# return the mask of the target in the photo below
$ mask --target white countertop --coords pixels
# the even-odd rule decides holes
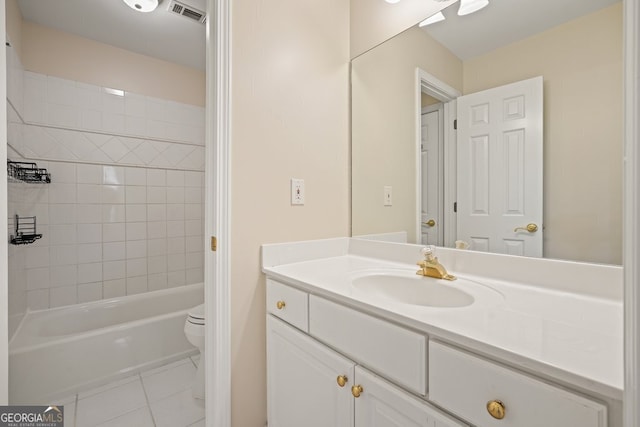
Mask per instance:
[[[580,293],[522,282],[528,278],[537,276],[536,272],[520,273],[521,281],[498,279],[457,270],[444,263],[446,257],[454,266],[465,260],[450,258],[458,252],[439,248],[442,264],[461,279],[466,279],[485,285],[501,294],[491,302],[453,308],[436,308],[401,303],[357,290],[352,284],[352,279],[365,273],[383,270],[414,274],[417,268],[414,263],[361,255],[365,251],[351,250],[348,243],[355,239],[347,239],[346,248],[340,247],[339,239],[321,241],[324,248],[314,247],[312,243],[271,245],[263,246],[263,271],[270,277],[310,292],[425,332],[432,338],[448,341],[548,379],[594,392],[613,399],[622,399],[623,379],[623,302],[605,292],[601,295],[596,292]],[[590,277],[611,277],[612,282],[618,280],[616,267],[586,264]],[[582,264],[555,265],[559,261],[551,261],[548,268],[558,275],[566,275]],[[378,249],[415,252],[416,245],[376,244]],[[502,265],[516,258],[518,263],[524,262],[521,257],[494,258]],[[463,280],[442,283],[447,286],[465,285]],[[539,268],[544,259],[532,261],[532,266]],[[326,252],[326,242],[331,242],[332,248]],[[594,284],[585,284],[585,288],[591,288]],[[358,242],[356,246],[369,244]],[[464,253],[464,257],[476,256]],[[604,287],[615,285],[604,283]]]

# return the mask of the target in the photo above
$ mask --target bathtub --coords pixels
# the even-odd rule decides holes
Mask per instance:
[[[48,404],[72,394],[100,385],[143,369],[147,369],[198,352],[187,340],[183,331],[185,319],[190,308],[203,303],[203,283],[89,303],[38,311],[28,312],[9,343],[9,395],[11,404]]]

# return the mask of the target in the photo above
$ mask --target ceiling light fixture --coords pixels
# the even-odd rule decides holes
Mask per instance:
[[[388,3],[391,4],[395,4],[399,2],[401,0],[384,0]]]
[[[458,16],[463,16],[477,11],[485,7],[489,4],[489,0],[461,0],[460,6],[458,12]]]
[[[155,10],[159,4],[159,0],[123,0],[129,7],[137,11],[142,12],[151,12]]]
[[[422,27],[439,22],[445,20],[445,17],[441,11],[420,22],[419,26]]]

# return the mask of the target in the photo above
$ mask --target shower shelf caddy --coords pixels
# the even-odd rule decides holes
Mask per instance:
[[[35,216],[27,217],[20,217],[19,215],[15,215],[15,235],[10,236],[10,243],[16,245],[29,244],[34,242],[42,237],[42,234],[38,234],[36,225],[37,225]]]
[[[8,160],[7,163],[7,169],[8,177],[10,178],[28,183],[40,183],[47,184],[51,182],[51,174],[44,168],[38,168],[37,163],[25,162],[16,162]]]

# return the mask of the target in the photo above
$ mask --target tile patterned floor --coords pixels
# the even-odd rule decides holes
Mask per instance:
[[[65,416],[65,427],[205,427],[205,410],[203,400],[193,399],[190,387],[194,377],[199,356],[193,356],[101,386],[55,402],[64,406]]]

